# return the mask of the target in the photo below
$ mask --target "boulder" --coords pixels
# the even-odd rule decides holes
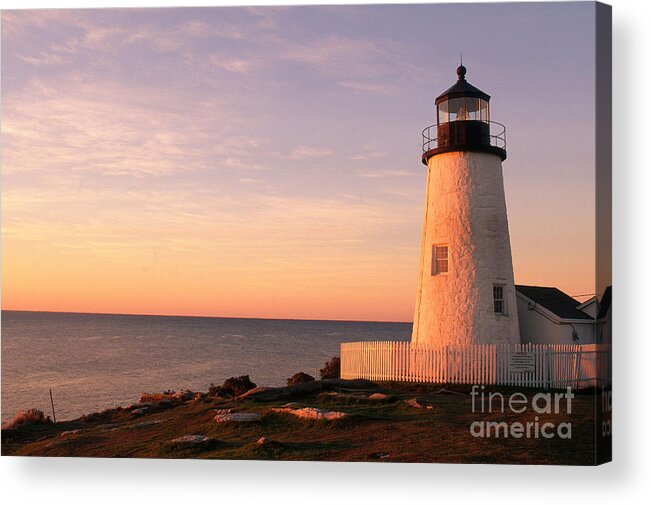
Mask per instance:
[[[172,443],[180,444],[197,445],[204,445],[208,444],[214,440],[209,437],[202,435],[192,434],[194,435],[185,435],[171,440]]]
[[[261,417],[261,415],[257,413],[226,413],[224,414],[218,414],[214,417],[214,421],[219,423],[236,422],[251,422],[259,420]]]
[[[138,423],[133,425],[134,428],[144,428],[162,423],[164,421],[162,420],[149,420],[151,421],[146,421]]]
[[[78,429],[74,429],[76,430],[70,430],[61,432],[59,435],[61,437],[72,435],[79,433],[82,430]]]
[[[238,400],[250,397],[257,400],[260,396],[264,397],[266,393],[267,394],[273,395],[276,391],[280,389],[284,389],[285,388],[269,387],[261,386],[252,389],[244,393],[237,397]]]
[[[279,408],[273,408],[272,411],[275,412],[286,413],[304,419],[328,420],[327,421],[345,418],[349,415],[343,412],[329,411],[312,407],[295,408],[287,407],[281,407]]]
[[[411,398],[413,399],[405,400],[405,404],[406,404],[409,406],[420,409],[423,408],[421,404],[418,402],[416,398]]]
[[[193,399],[195,395],[196,394],[192,391],[188,390],[180,390],[182,391],[175,392],[171,397],[181,401],[188,401]]]
[[[365,389],[376,389],[379,387],[374,383],[364,379],[356,379],[352,380],[340,379],[330,379],[326,380],[312,381],[291,386],[270,388],[271,387],[260,387],[250,390],[243,394],[237,397],[237,399],[251,398],[257,401],[275,401],[281,399],[289,399],[295,396],[316,393],[323,391],[331,391],[339,389],[350,389],[354,390]]]
[[[384,401],[388,400],[393,397],[389,395],[382,393],[377,392],[379,393],[374,393],[368,396],[368,399],[373,400],[380,401]]]
[[[155,407],[159,404],[155,402],[138,402],[138,403],[130,405],[128,408],[136,409],[141,408],[151,408]]]

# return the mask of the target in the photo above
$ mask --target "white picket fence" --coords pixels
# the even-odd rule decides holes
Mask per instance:
[[[463,384],[487,384],[548,388],[582,388],[610,383],[611,375],[610,347],[602,344],[564,345],[530,344],[518,345],[480,345],[431,347],[411,344],[410,342],[383,341],[379,342],[353,342],[341,344],[341,377],[345,379],[363,378],[378,381],[400,381]]]

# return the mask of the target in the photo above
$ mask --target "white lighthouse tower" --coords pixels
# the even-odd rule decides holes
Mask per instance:
[[[511,251],[501,162],[506,159],[505,129],[502,125],[490,121],[490,96],[465,81],[466,69],[462,64],[457,70],[458,81],[436,99],[437,123],[423,130],[423,163],[427,165],[427,187],[421,247],[419,276],[412,337],[412,343],[431,345],[457,345],[494,343],[517,344],[520,340]],[[491,135],[491,127],[498,129]]]

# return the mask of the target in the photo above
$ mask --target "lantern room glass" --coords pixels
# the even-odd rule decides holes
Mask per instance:
[[[456,121],[464,121],[468,120],[475,121],[482,121],[488,123],[490,119],[489,105],[487,101],[480,98],[468,97],[458,97],[449,99],[440,103],[437,108],[438,110],[438,124]]]

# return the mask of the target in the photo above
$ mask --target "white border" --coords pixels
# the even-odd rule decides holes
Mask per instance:
[[[329,504],[476,503],[488,504],[613,503],[643,503],[651,497],[649,473],[650,448],[649,441],[650,402],[646,374],[651,353],[646,304],[650,282],[650,264],[645,258],[650,248],[651,190],[648,107],[650,75],[648,51],[651,46],[651,31],[648,27],[649,11],[646,0],[613,0],[614,30],[614,156],[613,221],[615,313],[614,463],[600,467],[530,467],[498,465],[293,463],[289,462],[259,462],[17,458],[0,458],[0,492],[4,503],[76,504],[171,503],[292,503]],[[2,8],[121,6],[240,5],[245,2],[191,1],[61,1],[5,0]],[[299,4],[305,2],[256,0],[247,4]],[[346,2],[331,0],[322,3],[337,4]]]

